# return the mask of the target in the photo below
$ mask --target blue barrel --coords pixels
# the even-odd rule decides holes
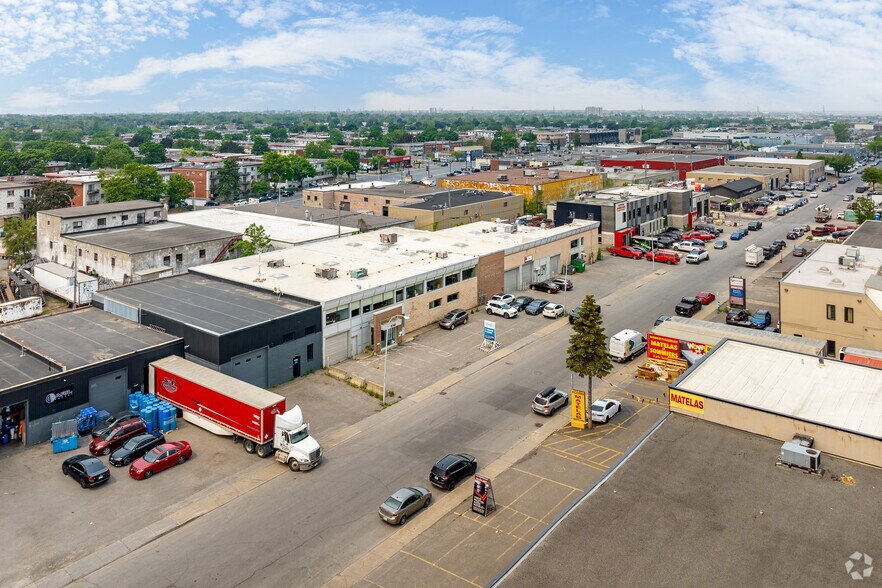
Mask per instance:
[[[10,441],[10,437],[9,433],[4,432],[0,437],[0,444],[4,445],[9,443]]]

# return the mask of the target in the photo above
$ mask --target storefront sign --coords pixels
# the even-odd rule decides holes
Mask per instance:
[[[63,389],[51,392],[44,397],[45,405],[49,406],[57,402],[63,401],[74,397],[74,391],[73,387],[63,388]]]
[[[702,397],[687,393],[671,389],[669,392],[669,400],[671,408],[678,408],[701,414],[704,414],[704,400]]]
[[[729,276],[729,306],[737,308],[746,308],[746,285],[744,277]]]
[[[495,502],[490,478],[479,475],[475,475],[474,484],[472,508],[472,512],[485,516],[490,512],[495,511]]]
[[[573,389],[571,392],[571,405],[572,417],[571,426],[584,429],[587,424],[586,413],[586,395],[584,391]]]
[[[524,263],[528,263],[533,261],[533,256],[531,255],[527,255],[524,259]]]
[[[685,359],[690,366],[701,357],[710,351],[714,346],[701,343],[697,343],[649,333],[647,337],[647,357],[650,359],[662,360],[669,359]]]

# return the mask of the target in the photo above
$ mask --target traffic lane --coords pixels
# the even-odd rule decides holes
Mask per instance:
[[[326,453],[325,464],[312,472],[277,477],[249,493],[128,555],[87,577],[88,582],[102,586],[118,585],[118,578],[144,568],[155,570],[154,583],[231,586],[245,582],[253,584],[281,583],[308,586],[322,583],[394,530],[380,521],[376,513],[380,501],[401,485],[426,484],[430,467],[446,453],[462,451],[476,455],[480,464],[488,464],[536,428],[537,417],[530,408],[531,392],[515,399],[506,381],[543,383],[551,377],[564,381],[563,359],[558,350],[542,346],[513,352],[511,363],[497,362],[442,394],[365,420],[366,429],[352,440]]]

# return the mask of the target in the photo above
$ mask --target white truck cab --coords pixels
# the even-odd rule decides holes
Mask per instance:
[[[306,471],[314,468],[321,462],[323,454],[319,443],[309,435],[309,424],[303,422],[303,414],[298,405],[275,418],[274,441],[277,461],[288,464],[292,471]]]

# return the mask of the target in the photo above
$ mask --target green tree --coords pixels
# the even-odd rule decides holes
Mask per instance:
[[[219,145],[218,150],[222,153],[244,153],[244,148],[240,145],[233,141],[225,140]]]
[[[498,153],[504,153],[517,148],[519,144],[518,140],[511,131],[506,130],[495,134],[493,141],[491,143],[491,149]]]
[[[194,189],[193,183],[181,174],[175,173],[170,176],[165,182],[165,193],[168,197],[170,206],[177,206],[184,200],[190,196]]]
[[[171,136],[175,139],[186,139],[197,140],[200,138],[200,134],[199,129],[194,127],[186,126],[172,132]]]
[[[32,253],[36,246],[36,216],[25,219],[21,217],[11,217],[7,218],[3,225],[2,241],[6,254],[12,256],[16,264],[22,264],[32,258]]]
[[[351,165],[348,162],[341,158],[329,158],[325,163],[325,169],[334,171],[335,177],[342,174],[348,174],[352,173],[353,169]]]
[[[270,141],[275,142],[288,142],[288,132],[286,128],[279,126],[274,126],[266,129],[270,136]]]
[[[309,159],[327,159],[333,157],[333,153],[328,143],[324,141],[321,142],[311,143],[304,148],[304,156]]]
[[[292,173],[290,180],[298,182],[302,188],[302,183],[305,178],[316,176],[316,168],[303,156],[295,154],[292,154],[288,156],[291,163]]]
[[[230,249],[239,251],[240,255],[244,256],[248,256],[264,252],[270,249],[272,243],[271,238],[267,235],[263,226],[253,223],[244,230],[244,238],[233,245]]]
[[[130,147],[119,141],[115,141],[98,151],[94,162],[97,167],[103,168],[120,169],[125,165],[135,161],[134,155]]]
[[[833,168],[836,173],[840,174],[849,170],[854,164],[854,159],[851,155],[845,154],[840,155],[828,156],[821,157],[826,163],[826,164]]]
[[[612,365],[607,352],[607,339],[603,329],[603,321],[593,296],[589,294],[582,301],[579,313],[575,320],[566,359],[566,365],[569,370],[583,378],[588,378],[588,386],[586,404],[589,427],[593,425],[590,415],[590,408],[593,403],[593,378],[604,378],[612,371]]]
[[[262,164],[257,170],[278,187],[278,184],[293,179],[294,173],[291,160],[277,152],[272,151],[264,154]]]
[[[574,165],[579,166],[584,166],[584,161],[580,159],[574,162]]]
[[[206,130],[203,135],[203,139],[208,140],[221,140],[224,138],[222,134],[215,130]]]
[[[876,136],[873,140],[867,143],[867,150],[876,155],[882,152],[882,136]]]
[[[150,142],[144,142],[139,147],[139,152],[145,164],[156,164],[165,162],[166,158],[166,149],[158,143]]]
[[[852,209],[855,215],[857,224],[861,224],[868,220],[873,220],[875,213],[875,205],[872,197],[863,194],[861,197],[857,198],[853,204]]]
[[[268,181],[264,180],[258,180],[252,183],[251,189],[251,193],[255,195],[263,195],[268,194],[270,190],[270,186]]]
[[[48,181],[35,185],[31,192],[31,196],[22,199],[22,214],[24,218],[29,218],[40,211],[66,208],[72,206],[75,193],[72,185],[61,182]]]
[[[581,145],[581,134],[577,132],[572,135],[572,142],[574,147],[580,147]],[[650,138],[652,137],[646,137],[648,138],[646,139]]]
[[[521,139],[528,142],[535,142],[537,141],[537,137],[535,133],[530,131],[528,131],[521,134]]]
[[[251,153],[253,155],[260,155],[264,154],[270,150],[267,140],[262,137],[258,135],[253,136],[253,141]]]
[[[361,160],[358,152],[353,150],[345,150],[342,155],[342,159],[343,159],[352,166],[353,170],[358,170],[360,167]]]
[[[192,157],[197,155],[197,152],[195,148],[191,147],[186,147],[181,150],[181,155],[185,157]],[[182,158],[181,161],[186,161],[186,159]]]
[[[336,129],[330,129],[329,134],[328,142],[332,145],[342,145],[345,143],[345,139],[344,135],[340,130]]]
[[[78,169],[89,168],[93,166],[96,158],[96,151],[87,145],[80,145],[76,150],[75,154],[69,161],[69,168],[74,169]]]
[[[804,155],[802,151],[803,150],[798,150],[796,155],[795,158],[796,159],[805,159]]]
[[[103,169],[99,174],[106,202],[115,202],[142,199],[154,201],[159,201],[165,191],[163,181],[156,169],[150,165],[134,163],[125,164],[119,171],[112,175]]]
[[[845,142],[849,141],[850,137],[849,127],[848,123],[844,122],[836,122],[832,124],[832,128],[837,142]]]
[[[222,167],[217,171],[217,196],[222,201],[231,201],[237,198],[241,191],[239,172],[239,167],[237,161],[232,157],[224,160]]]
[[[406,150],[405,149],[400,147],[397,147],[393,149],[393,154],[396,156],[400,157],[405,155],[406,154]]]
[[[148,127],[143,126],[139,128],[134,134],[132,138],[128,144],[131,147],[137,147],[147,142],[152,141],[152,130]]]
[[[876,189],[876,185],[882,183],[882,169],[874,166],[873,167],[869,167],[862,173],[861,178],[866,183],[871,185],[871,189],[874,190]]]
[[[377,154],[371,158],[369,163],[370,167],[379,171],[386,163],[386,159],[385,156]]]

